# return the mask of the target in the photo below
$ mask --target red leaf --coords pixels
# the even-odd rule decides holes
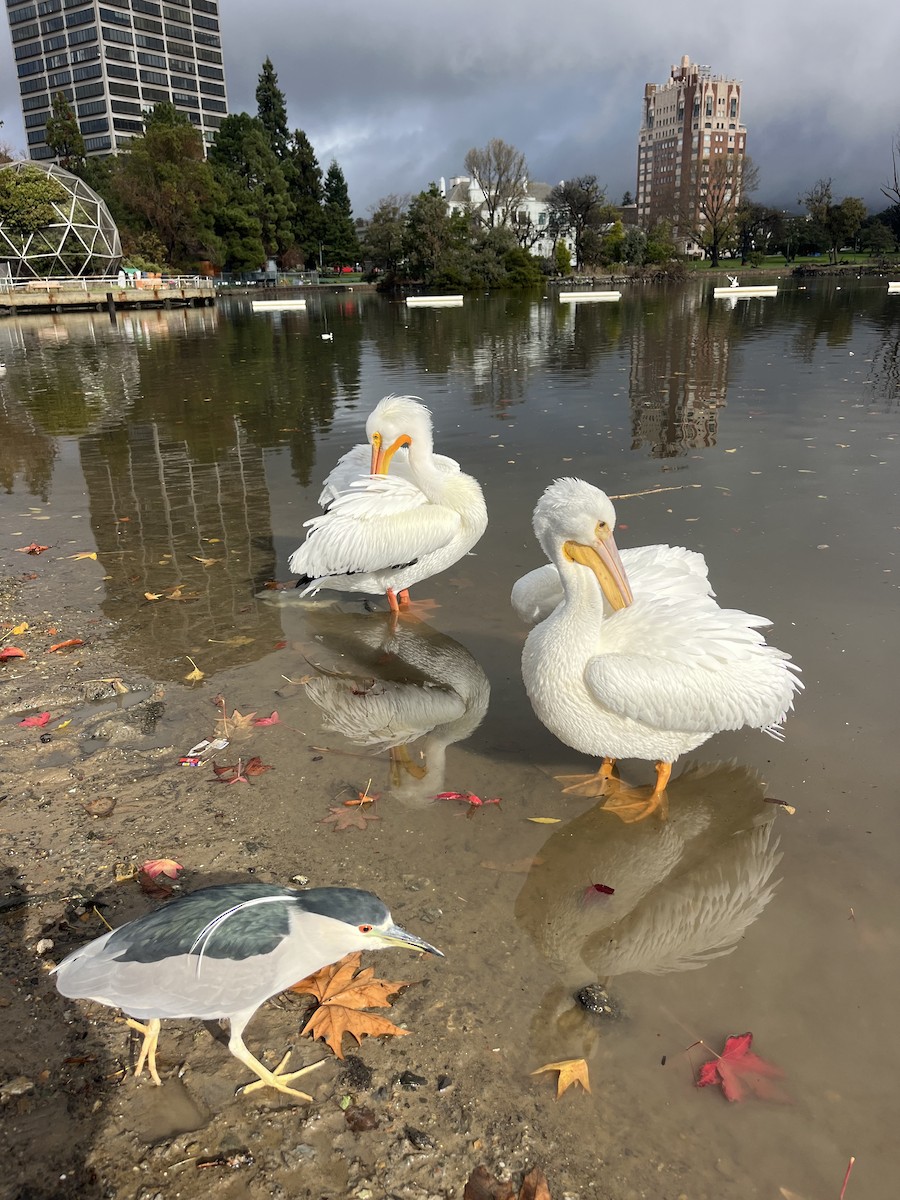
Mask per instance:
[[[148,860],[141,865],[140,872],[155,880],[158,876],[163,875],[176,881],[184,868],[174,860],[164,859]]]
[[[266,726],[278,724],[280,721],[277,711],[273,711],[269,717],[259,718],[254,721],[254,726]]]
[[[450,791],[437,794],[434,798],[437,800],[453,800],[462,801],[474,807],[479,807],[490,804],[500,804],[502,799],[498,797],[482,799],[476,795],[470,792],[464,792]]]
[[[39,544],[34,541],[27,546],[16,548],[17,552],[21,552],[33,555],[38,555],[50,548],[48,546]]]
[[[6,661],[10,659],[27,657],[25,652],[16,647],[10,646],[0,649],[0,662]]]
[[[732,1103],[746,1098],[747,1088],[760,1099],[784,1103],[788,1102],[788,1097],[772,1080],[783,1077],[783,1071],[751,1051],[752,1033],[727,1037],[722,1056],[701,1065],[696,1086],[701,1087],[720,1084],[725,1097]]]
[[[26,718],[17,723],[23,727],[43,727],[50,721],[50,712],[44,712],[39,715]]]
[[[79,638],[72,638],[65,641],[51,645],[48,652],[56,652],[63,649],[76,646],[80,646],[84,644],[83,640]]]

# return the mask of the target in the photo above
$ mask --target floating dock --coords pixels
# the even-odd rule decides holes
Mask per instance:
[[[407,296],[405,302],[408,307],[461,307],[464,303],[464,296],[460,294],[458,295],[428,296]]]
[[[306,310],[307,304],[306,299],[289,299],[262,300],[251,300],[251,307],[254,312],[265,311],[296,310]]]
[[[605,302],[618,302],[621,298],[621,292],[612,290],[602,291],[593,290],[589,291],[560,291],[558,300],[562,303]]]
[[[777,295],[778,285],[765,285],[761,286],[726,286],[714,288],[714,298],[741,297],[773,297]]]
[[[216,294],[211,280],[201,277],[179,277],[171,279],[146,278],[121,288],[117,281],[94,278],[15,281],[0,281],[0,314],[58,313],[81,310],[114,311],[119,308],[127,309],[213,306]]]
[[[900,281],[895,282],[888,282],[888,294],[900,294]]]

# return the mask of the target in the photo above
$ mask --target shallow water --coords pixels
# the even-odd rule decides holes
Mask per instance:
[[[445,984],[487,1055],[497,1053],[522,1081],[540,1063],[586,1054],[594,1095],[563,1100],[552,1119],[584,1122],[585,1171],[614,1144],[650,1162],[676,1170],[695,1196],[837,1196],[850,1154],[858,1159],[847,1196],[892,1196],[897,1172],[890,1125],[897,1114],[898,825],[891,745],[896,735],[900,402],[900,304],[881,280],[784,286],[777,299],[715,302],[703,287],[634,290],[618,305],[567,307],[542,298],[474,298],[461,309],[411,311],[363,292],[311,299],[308,312],[253,317],[245,300],[223,301],[216,310],[0,320],[0,472],[5,570],[33,564],[10,550],[36,539],[59,556],[96,550],[98,559],[57,563],[69,595],[96,603],[115,624],[123,661],[163,680],[179,681],[196,660],[210,689],[254,696],[283,690],[273,704],[299,737],[282,769],[317,793],[310,812],[321,814],[324,779],[380,792],[378,856],[362,832],[336,844],[342,874],[364,880],[367,866],[382,879],[412,871],[431,880],[443,915],[425,934],[448,951]],[[682,761],[670,786],[670,822],[625,826],[587,801],[561,797],[552,773],[588,767],[535,721],[517,667],[524,636],[507,604],[512,581],[542,560],[530,528],[531,508],[547,481],[567,473],[593,481],[613,495],[668,489],[618,502],[619,547],[667,541],[704,552],[720,603],[769,616],[772,641],[797,659],[806,685],[781,745],[754,731],[719,736]],[[334,608],[263,588],[281,578],[330,465],[361,436],[366,412],[390,391],[420,394],[434,411],[437,447],[482,481],[492,521],[475,554],[416,591],[441,604],[425,626],[390,624],[353,601]],[[758,1052],[783,1068],[792,1103],[727,1105],[718,1093],[691,1088],[691,1069],[728,1035],[751,1029]],[[601,978],[619,1015],[606,1022],[572,1010],[572,991]],[[461,804],[430,799],[443,788],[503,799],[468,816]],[[289,830],[297,794],[247,821]],[[624,763],[629,780],[649,780],[648,764]],[[295,688],[284,681],[314,673],[320,682]],[[559,817],[556,825],[529,824],[525,816]],[[309,747],[328,746],[320,768]],[[766,797],[796,806],[791,817]]]

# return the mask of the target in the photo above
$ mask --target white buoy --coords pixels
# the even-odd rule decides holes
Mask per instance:
[[[737,297],[773,297],[777,295],[778,285],[752,286],[739,286],[732,286],[714,287],[714,298]]]
[[[408,296],[405,302],[408,307],[456,307],[463,306],[464,300],[463,295],[457,295],[433,296]]]
[[[306,299],[285,299],[283,300],[255,300],[251,301],[251,306],[253,311],[265,311],[288,310],[292,309],[301,310],[306,310]]]
[[[589,291],[560,291],[558,300],[562,303],[605,302],[618,302],[621,298],[621,292],[609,290],[603,291],[593,290]]]

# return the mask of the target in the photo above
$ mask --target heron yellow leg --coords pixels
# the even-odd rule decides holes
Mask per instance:
[[[125,1023],[131,1028],[143,1034],[143,1040],[139,1055],[134,1072],[134,1077],[141,1076],[145,1064],[153,1081],[158,1087],[161,1083],[156,1064],[156,1053],[161,1024],[160,1019],[156,1018],[151,1019],[145,1024],[130,1018],[125,1018]]]
[[[604,811],[611,811],[625,823],[636,823],[658,812],[662,821],[668,818],[668,803],[666,793],[666,787],[670,777],[672,764],[668,762],[656,762],[657,781],[648,794],[644,788],[630,788],[618,784],[613,794],[603,806]]]
[[[237,1090],[236,1094],[245,1095],[264,1087],[268,1087],[309,1102],[313,1102],[313,1097],[306,1093],[288,1086],[290,1082],[317,1067],[327,1060],[323,1058],[314,1063],[293,1072],[285,1073],[285,1068],[293,1051],[288,1050],[273,1071],[265,1067],[248,1049],[240,1036],[232,1034],[229,1043],[229,1050],[257,1076],[257,1080],[241,1086]]]
[[[563,793],[587,797],[594,797],[609,794],[616,758],[605,757],[602,761],[600,768],[594,774],[565,775],[555,776],[556,781],[567,784],[563,789]]]

